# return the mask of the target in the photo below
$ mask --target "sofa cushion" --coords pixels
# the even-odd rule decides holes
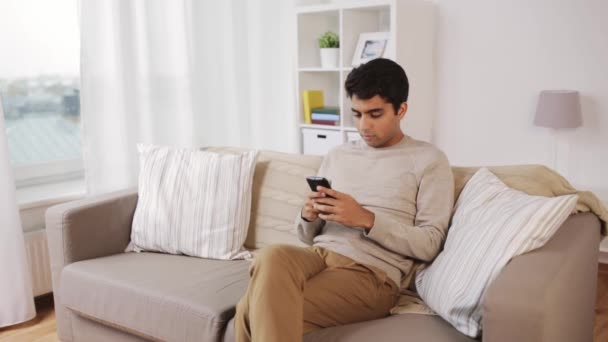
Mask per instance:
[[[63,305],[84,316],[116,327],[147,338],[171,341],[216,341],[223,335],[226,324],[234,315],[236,305],[246,290],[249,279],[248,268],[249,262],[244,260],[226,261],[195,258],[184,256],[153,253],[127,253],[73,263],[63,269],[61,276],[61,296]]]
[[[304,203],[306,195],[310,190],[306,180],[307,176],[316,175],[323,158],[319,156],[302,155],[269,151],[260,151],[257,160],[254,174],[251,218],[245,246],[250,249],[256,249],[275,244],[289,244],[299,246],[307,246],[303,242],[299,241],[294,221]],[[209,147],[206,151],[223,152],[240,152],[248,150],[236,147]]]
[[[134,214],[131,235],[132,244],[128,249],[162,252],[172,254],[182,254],[204,258],[227,260],[251,258],[251,254],[243,248],[248,229],[251,211],[251,192],[256,160],[258,151],[253,150],[241,153],[219,153],[187,148],[177,148],[144,144],[137,144],[140,160],[137,207]]]
[[[445,342],[470,342],[475,340],[460,333],[438,316],[415,314],[404,314],[391,316],[386,318],[320,330],[309,333],[304,336],[303,342],[331,341],[336,342],[345,341],[352,342],[377,341],[380,336],[382,342],[415,342],[422,341]]]
[[[437,316],[414,314],[403,314],[401,315],[396,315],[381,319],[329,328],[311,332],[305,335],[303,339],[304,342],[365,342],[372,341],[395,342],[417,342],[422,341],[445,342],[471,342],[476,340],[466,336],[457,331],[449,324]],[[234,327],[234,320],[231,320],[228,324],[223,342],[235,342]]]

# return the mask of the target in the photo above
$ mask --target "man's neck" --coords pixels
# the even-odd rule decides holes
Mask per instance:
[[[399,132],[393,137],[385,144],[379,147],[385,148],[388,147],[393,146],[401,142],[405,135],[404,134],[400,129]]]

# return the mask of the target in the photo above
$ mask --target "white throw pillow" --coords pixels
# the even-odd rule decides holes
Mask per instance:
[[[482,168],[467,182],[455,205],[455,211],[443,250],[429,267],[419,272],[416,278],[418,292],[427,305],[462,333],[472,337],[479,337],[481,330],[482,310],[482,301],[487,288],[511,259],[516,256],[543,246],[554,234],[571,213],[577,203],[578,195],[571,195],[552,197],[532,196],[510,188],[486,168]]]
[[[243,247],[247,234],[250,216],[253,175],[258,151],[230,154],[138,144],[140,165],[138,194],[139,196],[133,220],[131,236],[131,248],[136,251],[152,251],[226,260],[248,258],[252,255]]]

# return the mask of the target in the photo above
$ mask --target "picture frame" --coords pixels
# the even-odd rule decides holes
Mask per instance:
[[[352,66],[355,67],[376,58],[383,57],[389,44],[389,32],[369,32],[365,33],[360,33],[356,48],[353,55]]]

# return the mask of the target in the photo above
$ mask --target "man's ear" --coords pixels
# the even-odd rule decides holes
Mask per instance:
[[[400,105],[398,113],[399,119],[403,119],[407,111],[408,107],[408,106],[407,102],[404,102]]]

